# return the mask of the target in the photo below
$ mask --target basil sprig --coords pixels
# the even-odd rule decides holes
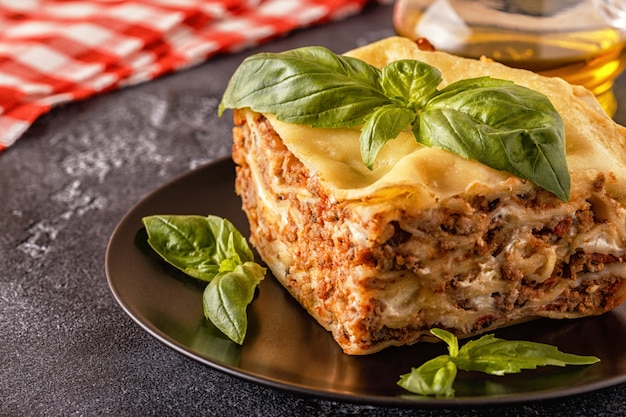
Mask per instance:
[[[360,144],[362,160],[371,169],[381,147],[406,129],[411,129],[417,141],[424,145],[445,149],[467,159],[474,159],[495,169],[507,171],[521,178],[529,180],[565,201],[570,197],[570,179],[565,154],[565,138],[563,121],[547,97],[541,93],[506,80],[483,77],[461,80],[438,90],[442,77],[438,69],[417,60],[401,60],[390,63],[381,70],[359,59],[335,54],[323,47],[305,47],[279,53],[261,53],[246,58],[230,79],[218,110],[221,116],[226,108],[250,108],[254,111],[273,114],[281,121],[322,128],[361,127]]]
[[[456,337],[449,332],[442,329],[431,329],[431,333],[445,342],[448,346],[449,354],[439,356],[426,362],[417,368],[412,368],[411,372],[400,376],[398,385],[413,393],[426,396],[453,397],[454,393],[453,385],[458,369],[466,371],[476,371],[499,376],[510,373],[518,373],[525,369],[535,369],[539,366],[591,365],[601,360],[594,356],[583,356],[560,352],[557,347],[551,345],[527,341],[509,341],[495,337],[491,333],[476,340],[470,341],[460,348]]]
[[[149,246],[166,261],[189,276],[208,282],[203,294],[203,308],[205,317],[234,342],[242,344],[245,338],[248,323],[246,311],[247,307],[252,301],[257,286],[265,277],[266,269],[254,262],[254,255],[246,240],[230,221],[217,216],[173,215],[152,215],[142,219],[147,232]]]

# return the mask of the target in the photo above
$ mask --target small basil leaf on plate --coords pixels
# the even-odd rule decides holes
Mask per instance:
[[[220,273],[208,284],[203,293],[203,305],[205,317],[211,321],[216,327],[237,344],[243,344],[247,330],[248,322],[246,311],[247,307],[252,301],[257,286],[265,277],[266,269],[254,262],[246,262],[236,266],[233,270]]]
[[[591,365],[601,360],[594,356],[583,356],[560,352],[556,346],[526,341],[509,341],[497,338],[492,334],[485,335],[478,339],[468,342],[459,349],[458,338],[451,333],[442,329],[431,329],[431,333],[442,340],[448,345],[449,355],[442,355],[428,361],[417,368],[412,368],[410,373],[401,375],[397,384],[403,388],[413,393],[426,396],[437,396],[450,397],[454,396],[453,384],[457,374],[458,369],[466,371],[477,371],[493,375],[501,376],[510,373],[518,373],[524,369],[535,369],[539,366]]]
[[[426,362],[417,368],[412,368],[409,373],[401,375],[397,384],[406,390],[414,393],[426,396],[453,397],[454,393],[453,384],[456,378],[457,372],[457,367],[449,355],[442,355]]]
[[[448,346],[449,355],[452,357],[458,356],[459,350],[459,345],[458,338],[448,331],[442,329],[436,328],[430,329],[430,333],[434,335],[446,343]]]
[[[253,254],[246,240],[230,222],[217,216],[175,215],[155,215],[142,218],[147,232],[149,245],[167,262],[192,277],[206,281],[212,280],[224,267],[232,269],[234,265],[253,260]]]
[[[479,339],[466,343],[460,350],[456,362],[459,369],[470,371],[478,371],[494,375],[503,375],[509,373],[517,373],[525,369],[535,369],[540,366],[550,365],[563,367],[567,365],[588,365],[600,362],[596,356],[583,356],[561,352],[556,346],[528,341],[510,341],[496,338],[492,335],[486,335]]]

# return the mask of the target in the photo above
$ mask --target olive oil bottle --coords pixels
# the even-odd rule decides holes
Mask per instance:
[[[402,0],[396,0],[394,15],[394,26],[399,34],[415,39],[425,37],[436,49],[467,57],[477,58],[484,56],[513,67],[524,68],[549,76],[559,76],[574,84],[583,85],[593,92],[609,115],[615,114],[616,102],[612,90],[613,81],[623,70],[626,65],[626,1],[617,0]]]

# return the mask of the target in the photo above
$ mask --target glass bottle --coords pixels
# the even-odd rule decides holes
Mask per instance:
[[[528,69],[549,76],[559,76],[574,84],[583,85],[594,93],[609,115],[615,114],[616,102],[612,90],[614,80],[623,70],[626,65],[626,1],[622,0],[396,0],[394,12],[394,25],[398,34],[414,39],[425,37],[436,49],[467,57],[477,58],[484,56],[511,66]]]

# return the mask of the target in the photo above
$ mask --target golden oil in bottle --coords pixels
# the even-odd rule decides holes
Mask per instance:
[[[394,26],[399,34],[414,39],[425,37],[436,49],[467,57],[477,58],[484,56],[513,67],[524,68],[549,76],[559,76],[574,84],[583,85],[594,93],[608,114],[614,114],[617,105],[611,89],[614,81],[626,65],[626,1],[618,0],[433,0],[396,0],[394,15]]]

